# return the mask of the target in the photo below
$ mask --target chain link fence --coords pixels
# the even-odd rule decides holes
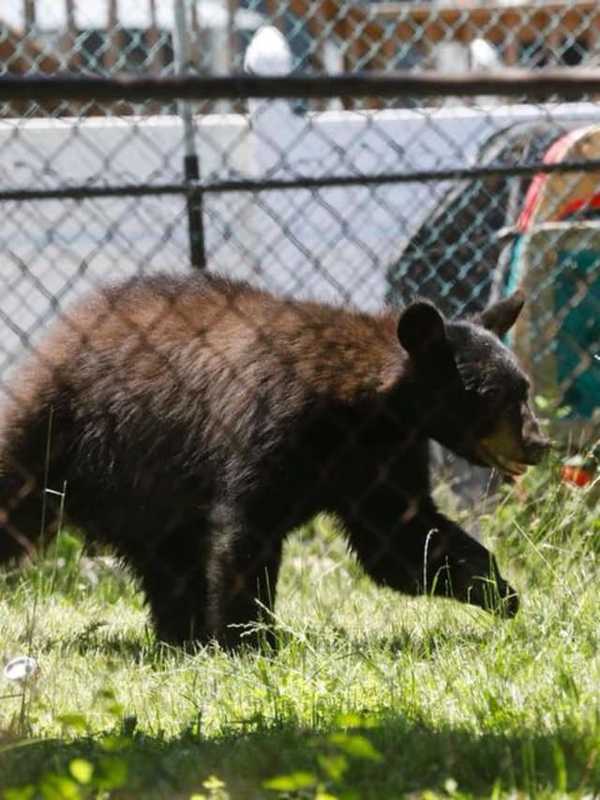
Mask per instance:
[[[0,386],[12,411],[3,438],[12,445],[2,493],[5,558],[27,550],[40,521],[51,535],[65,511],[96,540],[115,544],[144,582],[160,636],[173,641],[217,632],[222,621],[247,623],[249,594],[257,590],[266,607],[279,569],[280,541],[259,539],[262,527],[279,531],[305,521],[311,493],[331,491],[331,474],[371,447],[361,475],[343,470],[346,523],[358,531],[352,542],[366,570],[381,582],[424,592],[454,553],[430,540],[431,530],[459,536],[477,570],[488,556],[438,513],[428,498],[424,450],[406,441],[392,454],[382,419],[363,418],[358,432],[331,373],[304,375],[299,347],[318,373],[316,352],[338,353],[341,387],[353,364],[371,375],[347,336],[373,337],[373,358],[391,317],[376,316],[386,303],[399,310],[419,296],[433,301],[449,320],[480,312],[521,286],[529,301],[508,339],[532,377],[535,395],[562,410],[555,436],[586,454],[597,440],[600,405],[600,245],[600,111],[593,92],[538,98],[507,89],[499,94],[335,92],[263,99],[230,90],[217,99],[185,99],[176,91],[100,100],[90,84],[87,94],[7,93],[0,117],[0,283]],[[453,69],[595,64],[600,18],[594,3],[446,6],[399,3],[107,3],[9,3],[0,10],[0,58],[6,75],[181,76],[244,72],[264,76],[313,71],[317,76],[358,70]],[[403,524],[415,531],[414,574],[390,578],[385,561],[398,565],[385,528],[394,498]],[[297,472],[282,461],[268,419],[279,436],[299,409],[306,411],[302,447],[283,452],[301,456]],[[194,377],[176,343],[185,327],[210,350],[203,379]],[[287,305],[230,285],[177,283],[199,268],[289,299]],[[201,528],[202,559],[236,591],[231,609],[197,566],[193,527]],[[190,450],[196,395],[211,408],[203,458]],[[489,486],[489,473],[455,468],[453,480],[465,495]],[[184,298],[194,298],[220,335],[240,342],[241,354],[211,337],[208,321],[198,326]],[[336,400],[317,427],[305,382]],[[248,498],[242,512],[210,483],[213,479]],[[440,581],[440,592],[461,594],[464,574]],[[500,454],[496,466],[537,460],[537,455]],[[254,469],[264,468],[271,484],[253,495]],[[435,436],[459,454],[474,455],[471,445]],[[211,479],[197,497],[194,483],[203,465]],[[346,317],[310,301],[357,309]],[[252,532],[239,553],[234,548],[246,524]],[[201,586],[202,611],[190,597],[192,584]],[[325,326],[328,313],[341,327],[340,339]],[[296,483],[307,496],[301,504],[287,490]],[[224,545],[212,553],[211,525]],[[146,279],[125,289],[119,281],[134,277]],[[226,406],[221,434],[219,428],[218,400]],[[438,388],[441,405],[457,401]],[[412,458],[416,480],[401,459]],[[501,594],[511,589],[494,573]],[[63,425],[80,432],[70,441]],[[178,473],[174,487],[165,464]],[[151,553],[141,552],[148,531]],[[267,466],[251,462],[256,451]]]
[[[200,73],[224,74],[241,69],[246,46],[258,28],[267,23],[275,25],[289,42],[295,70],[332,73],[365,70],[425,69],[430,68],[461,70],[503,65],[536,68],[550,66],[594,65],[598,63],[600,25],[596,3],[586,1],[518,3],[487,2],[477,3],[343,2],[328,0],[308,3],[303,0],[234,2],[230,0],[201,0],[187,3],[187,25],[191,43],[191,66]],[[122,73],[169,75],[176,70],[175,14],[172,0],[102,0],[93,4],[75,0],[6,0],[0,16],[0,55],[4,70],[17,74],[52,73],[61,70],[107,75]]]

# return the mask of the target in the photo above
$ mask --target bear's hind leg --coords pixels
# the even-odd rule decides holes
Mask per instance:
[[[206,577],[206,526],[201,518],[179,524],[175,527],[165,526],[158,533],[149,525],[145,536],[134,545],[130,540],[125,548],[120,548],[126,562],[141,580],[141,586],[149,606],[157,639],[163,642],[178,646],[194,642],[203,644],[211,638],[206,625],[207,594]]]
[[[282,542],[278,540],[269,540],[259,536],[253,537],[246,532],[243,536],[235,536],[228,547],[217,535],[214,540],[207,567],[208,605],[207,624],[212,637],[224,647],[232,649],[245,645],[256,648],[263,641],[274,647],[275,642],[270,611],[274,608],[277,583],[281,560]]]
[[[268,612],[273,606],[281,556],[281,541],[270,541],[258,536],[249,536],[238,527],[215,523],[209,532],[205,518],[199,517],[161,528],[148,525],[144,536],[129,542],[126,548],[121,549],[121,554],[139,577],[150,608],[158,640],[174,645],[205,644],[213,640],[230,649],[244,644],[257,645],[265,637],[272,642],[272,634],[251,629],[264,616],[269,623]]]
[[[181,646],[192,643],[205,644],[210,640],[206,625],[206,583],[203,569],[197,567],[184,573],[174,571],[164,562],[160,568],[155,567],[152,571],[146,571],[142,578],[142,582],[150,607],[157,638],[161,642],[177,646]]]

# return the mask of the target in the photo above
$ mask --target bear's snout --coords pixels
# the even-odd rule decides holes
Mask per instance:
[[[535,465],[540,463],[550,450],[552,445],[550,440],[542,436],[532,437],[524,442],[524,446],[525,462],[530,465]]]

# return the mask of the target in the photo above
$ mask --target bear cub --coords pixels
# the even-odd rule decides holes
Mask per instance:
[[[517,594],[501,577],[494,556],[436,508],[430,493],[428,443],[431,438],[472,462],[515,476],[540,460],[548,446],[528,405],[529,381],[500,339],[514,323],[524,302],[518,292],[470,320],[448,321],[428,301],[415,301],[401,311],[371,315],[315,303],[280,299],[244,284],[210,276],[171,277],[163,275],[136,279],[96,291],[61,316],[7,386],[0,419],[0,562],[10,562],[32,551],[37,540],[48,541],[59,525],[58,491],[66,487],[65,518],[92,542],[110,545],[140,579],[159,639],[178,644],[216,640],[227,647],[252,640],[252,623],[273,606],[285,534],[324,511],[336,515],[361,566],[376,582],[410,595],[427,593],[452,598],[510,616],[518,610]]]

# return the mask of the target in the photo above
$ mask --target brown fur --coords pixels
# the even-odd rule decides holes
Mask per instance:
[[[356,555],[373,579],[410,593],[430,590],[422,575],[439,575],[433,591],[488,606],[479,577],[490,570],[502,595],[510,593],[488,552],[437,511],[429,495],[427,438],[471,440],[485,433],[486,414],[468,410],[456,361],[468,375],[477,338],[476,325],[447,329],[434,308],[418,303],[402,314],[368,315],[313,303],[285,301],[247,286],[215,278],[157,276],[96,291],[60,319],[19,372],[4,405],[0,438],[0,505],[5,517],[0,533],[0,562],[28,550],[39,534],[44,488],[61,489],[65,481],[67,517],[91,539],[111,544],[141,578],[160,637],[172,641],[217,639],[232,644],[240,639],[240,625],[257,619],[256,596],[268,607],[273,601],[285,533],[321,510],[341,516]],[[493,365],[496,346],[503,372],[515,370],[500,344],[481,334],[486,359]],[[55,495],[46,495],[46,535],[51,535],[57,524]],[[452,355],[451,334],[466,342]],[[427,553],[425,542],[431,530],[438,532]],[[474,404],[478,391],[469,387],[468,400]],[[494,369],[486,365],[486,387]]]

